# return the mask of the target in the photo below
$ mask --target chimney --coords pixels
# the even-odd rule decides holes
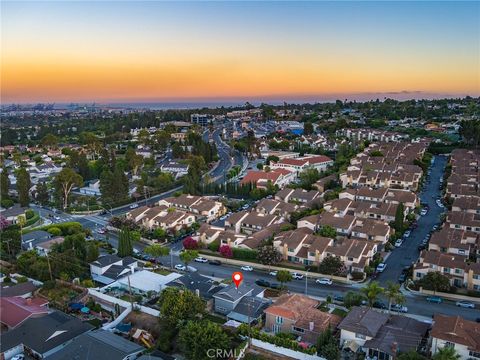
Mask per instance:
[[[33,304],[32,303],[32,299],[31,298],[27,298],[26,300],[26,304],[29,305]]]
[[[197,297],[200,297],[200,293],[199,289],[195,289],[195,293]]]
[[[315,322],[311,321],[309,323],[309,330],[312,331],[314,330],[314,323]]]

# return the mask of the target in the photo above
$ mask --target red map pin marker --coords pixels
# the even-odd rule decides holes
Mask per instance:
[[[234,272],[232,275],[232,279],[235,284],[237,289],[239,289],[238,288],[240,284],[243,280],[243,276],[241,272]]]

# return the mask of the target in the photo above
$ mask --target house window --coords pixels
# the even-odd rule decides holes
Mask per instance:
[[[474,274],[473,277],[473,279],[477,279],[476,280],[480,279],[480,275]]]
[[[300,333],[304,333],[305,331],[304,329],[296,327],[293,327],[293,331]]]
[[[356,333],[355,336],[357,339],[361,339],[365,340],[366,338],[366,336],[362,334],[358,333]]]
[[[450,269],[446,267],[444,267],[443,270],[444,273],[449,273],[450,271]]]
[[[456,274],[461,274],[464,272],[460,269],[456,268],[455,271]]]
[[[216,307],[216,310],[219,312],[226,312],[226,309],[222,307]]]
[[[288,252],[292,252],[295,250],[292,248],[288,248]]]
[[[460,254],[465,254],[465,250],[461,249],[459,249],[458,252]]]
[[[314,252],[309,252],[309,256],[313,256],[311,257],[315,256],[315,253]]]
[[[277,324],[283,324],[283,317],[279,316],[276,316],[275,321]]]
[[[455,348],[455,343],[450,342],[446,341],[445,343],[445,347],[448,348]]]

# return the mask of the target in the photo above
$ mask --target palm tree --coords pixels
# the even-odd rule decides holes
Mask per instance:
[[[391,308],[392,303],[401,304],[405,302],[405,298],[403,294],[401,293],[400,288],[400,284],[397,284],[389,281],[384,291],[386,296],[388,300],[388,305],[389,313]]]
[[[432,356],[432,360],[459,360],[461,357],[456,351],[453,347],[445,347],[438,349],[438,351]]]
[[[371,282],[360,290],[362,294],[366,297],[367,301],[368,301],[369,307],[373,307],[373,305],[378,298],[384,291],[384,290],[379,284],[377,281],[372,281],[374,282]]]

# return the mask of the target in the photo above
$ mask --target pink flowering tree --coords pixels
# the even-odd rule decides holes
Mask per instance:
[[[193,250],[198,249],[198,242],[190,236],[187,236],[183,241],[183,247],[188,250]]]
[[[10,222],[5,218],[2,216],[0,216],[0,230],[2,230],[9,226],[10,226]]]
[[[222,245],[219,249],[220,254],[224,257],[226,258],[230,258],[234,255],[233,254],[231,247],[227,245]]]

